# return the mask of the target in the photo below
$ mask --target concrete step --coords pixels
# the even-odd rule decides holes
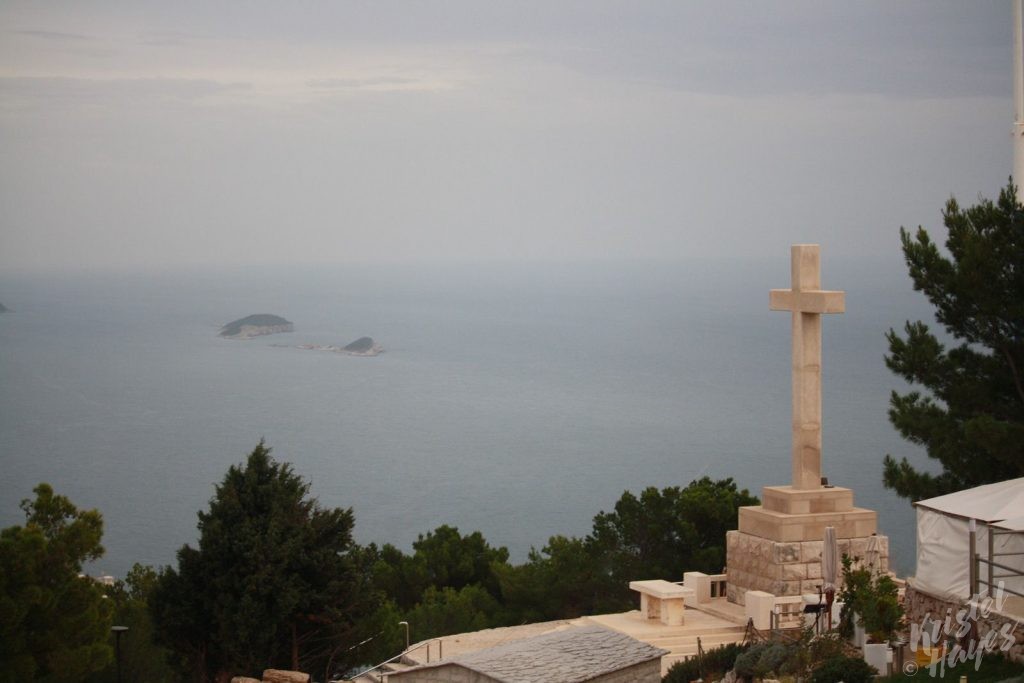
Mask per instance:
[[[709,602],[701,603],[699,610],[705,613],[731,622],[745,628],[747,622],[747,618],[725,608],[718,608],[713,600]]]
[[[643,640],[654,646],[672,651],[687,651],[691,649],[696,652],[697,644],[697,637],[664,637],[666,638],[646,639]],[[721,634],[709,637],[700,637],[700,641],[705,651],[712,648],[728,643],[739,642],[743,640],[743,633],[735,634]]]
[[[691,626],[677,626],[671,627],[659,626],[639,626],[633,625],[626,631],[630,636],[644,640],[666,637],[713,637],[721,635],[730,635],[744,632],[744,628],[734,625],[723,625],[713,626],[698,624]]]

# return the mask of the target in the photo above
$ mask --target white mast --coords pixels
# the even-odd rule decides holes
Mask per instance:
[[[1018,201],[1024,201],[1024,142],[1024,34],[1022,34],[1022,21],[1024,21],[1024,11],[1022,7],[1023,0],[1014,0],[1014,106],[1015,114],[1013,134],[1014,148],[1013,179],[1018,191]]]

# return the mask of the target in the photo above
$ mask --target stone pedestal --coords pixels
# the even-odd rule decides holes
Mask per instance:
[[[739,511],[739,531],[759,537],[782,542],[809,541],[822,540],[825,526],[835,527],[837,538],[852,538],[869,536],[877,531],[877,515],[874,511],[853,507],[853,490],[837,487],[802,490],[794,489],[790,486],[776,486],[763,488],[761,506],[742,507]]]
[[[743,507],[739,509],[739,530],[727,532],[727,562],[728,600],[745,605],[745,593],[750,590],[763,591],[779,597],[817,593],[822,583],[821,564],[824,530],[827,526],[835,527],[840,559],[845,553],[864,565],[869,538],[877,530],[877,512],[853,506],[853,490],[840,487],[826,487],[809,490],[794,489],[790,486],[764,487],[762,494],[763,505]],[[878,566],[883,572],[888,570],[889,545],[887,536],[878,536]]]

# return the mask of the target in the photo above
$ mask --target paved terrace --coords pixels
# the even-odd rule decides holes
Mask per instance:
[[[662,659],[662,676],[672,664],[696,654],[698,636],[705,650],[727,643],[742,641],[746,622],[744,607],[727,602],[725,598],[715,598],[697,608],[685,607],[685,625],[675,626],[662,625],[658,620],[644,619],[638,610],[623,613],[602,615],[500,628],[447,636],[431,643],[429,649],[429,662],[436,662],[441,650],[445,659],[481,650],[517,640],[582,625],[597,624],[628,635],[638,640],[669,651]],[[428,663],[428,647],[423,644],[404,658],[411,665]]]

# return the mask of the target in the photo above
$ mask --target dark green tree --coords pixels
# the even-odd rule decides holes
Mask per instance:
[[[511,623],[530,622],[574,618],[584,615],[628,609],[631,602],[624,601],[610,574],[608,558],[597,553],[595,547],[584,539],[574,537],[552,536],[542,551],[531,550],[527,563],[513,567],[507,566],[498,568],[503,595],[508,613],[506,620]]]
[[[150,606],[159,639],[175,652],[182,673],[194,680],[218,680],[235,675],[258,675],[266,668],[286,668],[323,673],[329,662],[341,668],[348,664],[342,643],[356,643],[364,637],[358,621],[378,608],[381,600],[361,568],[362,555],[352,541],[354,518],[351,509],[325,509],[309,496],[309,485],[286,464],[275,462],[262,442],[250,454],[244,466],[232,466],[216,489],[207,512],[199,512],[200,547],[183,546],[178,554],[178,569],[168,568],[161,573],[151,594]]]
[[[991,482],[1024,476],[1024,213],[1011,180],[996,202],[984,199],[964,210],[951,198],[942,213],[947,233],[946,256],[921,226],[913,237],[901,227],[902,250],[916,291],[922,291],[935,308],[936,318],[956,345],[948,349],[924,322],[906,322],[904,337],[890,329],[887,367],[907,381],[926,390],[891,395],[889,418],[903,438],[922,446],[942,469],[937,475],[917,470],[904,458],[898,461],[888,454],[884,462],[884,484],[904,497],[919,500]]]
[[[624,493],[611,512],[602,512],[595,516],[593,530],[587,541],[592,547],[592,556],[604,558],[609,564],[607,570],[614,591],[624,599],[629,599],[628,582],[640,578],[662,578],[668,580],[681,580],[684,571],[720,572],[725,564],[725,533],[738,525],[738,507],[758,504],[758,499],[745,489],[740,490],[731,478],[716,481],[704,476],[685,487],[647,488],[638,497],[629,492]]]
[[[419,641],[438,636],[482,630],[495,625],[495,615],[500,614],[500,606],[495,598],[481,586],[475,584],[465,586],[459,590],[449,587],[438,589],[432,586],[425,591],[420,602],[406,613],[405,619],[410,624],[413,641]]]
[[[168,651],[154,642],[152,622],[148,608],[149,597],[156,584],[158,574],[153,568],[136,563],[129,571],[125,579],[103,589],[109,603],[113,605],[113,623],[129,627],[121,640],[121,670],[124,681],[145,681],[149,683],[171,683],[180,680],[168,662]],[[88,677],[87,683],[115,683],[117,676],[116,662],[112,661],[105,669]]]
[[[647,488],[638,495],[625,491],[611,512],[601,512],[595,516],[592,532],[584,539],[554,536],[542,552],[532,551],[526,564],[514,567],[496,567],[499,574],[508,621],[569,618],[601,612],[629,609],[635,602],[635,595],[627,588],[630,580],[660,578],[681,581],[684,570],[719,573],[725,563],[725,532],[736,527],[739,507],[758,504],[757,498],[738,488],[731,478],[717,481],[705,477],[684,487]]]
[[[451,588],[457,591],[471,585],[479,585],[495,598],[500,598],[500,586],[492,566],[508,564],[508,551],[505,547],[492,548],[478,530],[463,536],[456,527],[442,525],[433,531],[420,535],[413,545],[413,553],[410,557],[389,544],[381,548],[379,562],[374,570],[375,584],[403,609],[409,609],[419,602],[429,588],[441,589]]]
[[[105,600],[99,584],[89,578],[80,575],[83,563],[101,557],[102,517],[97,510],[80,511],[64,496],[56,495],[48,484],[43,483],[34,488],[35,500],[23,500],[21,506],[26,515],[26,525],[6,528],[0,534],[0,681],[13,683],[17,681],[81,681],[90,673],[104,668],[113,657],[110,643],[111,605]]]

